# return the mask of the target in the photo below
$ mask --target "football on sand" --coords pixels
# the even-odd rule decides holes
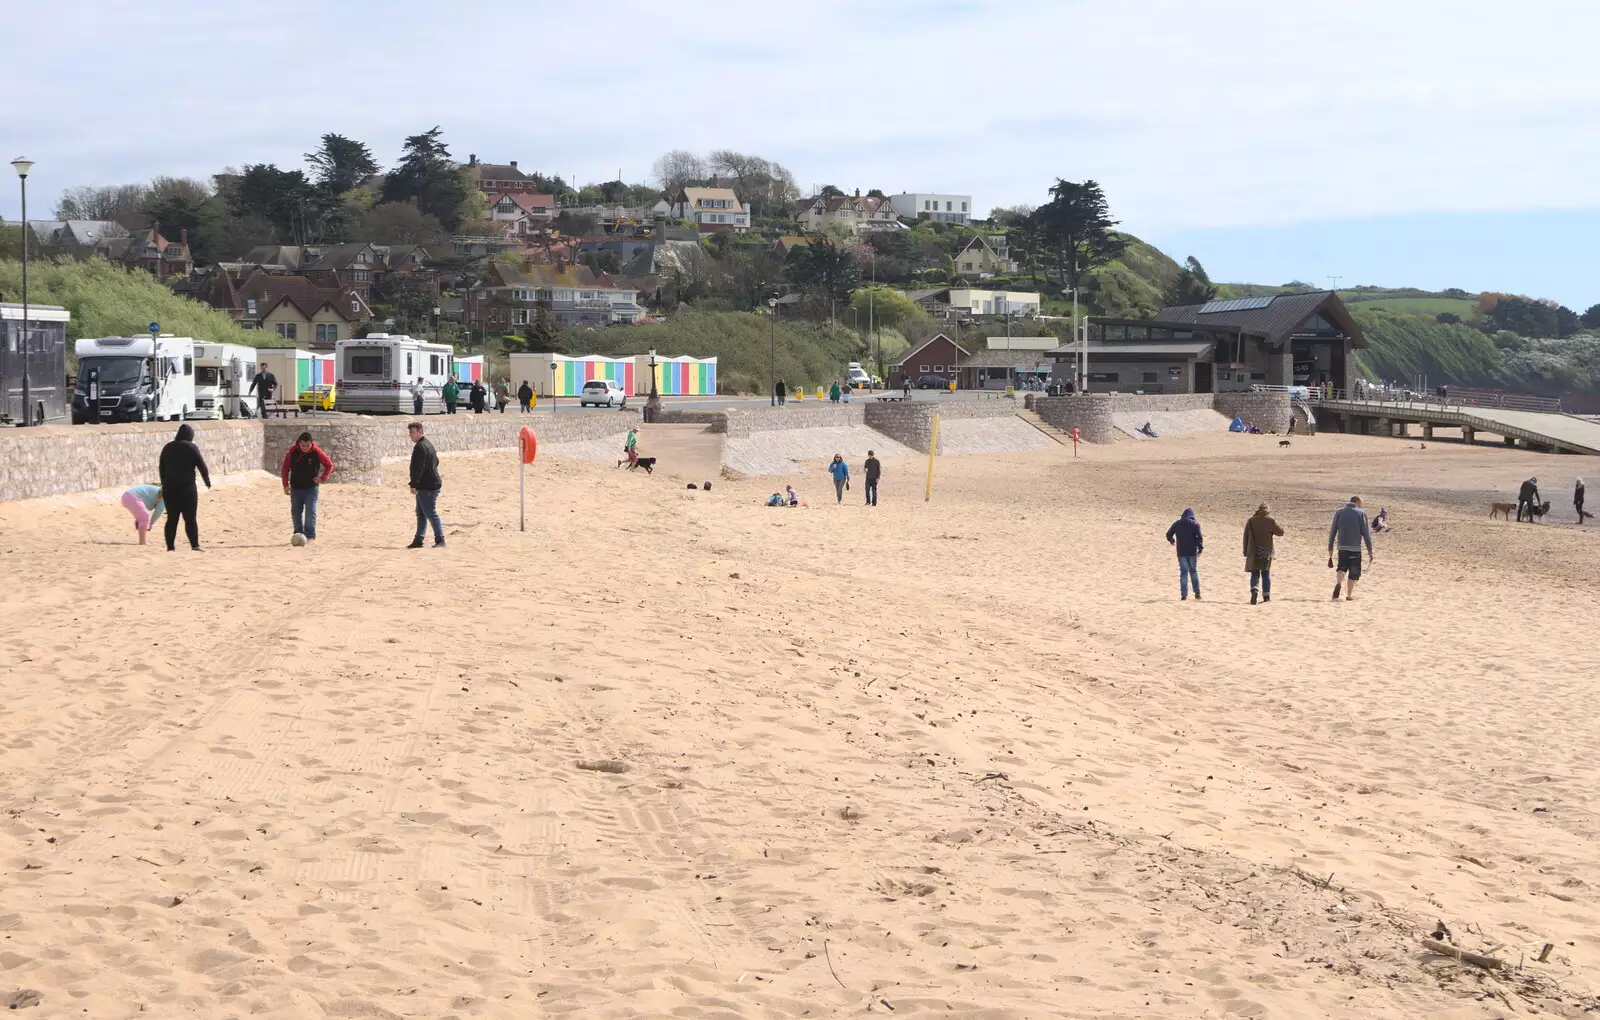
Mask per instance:
[[[307,541],[306,537],[303,533],[295,532],[291,539],[291,545],[298,547],[306,546]]]

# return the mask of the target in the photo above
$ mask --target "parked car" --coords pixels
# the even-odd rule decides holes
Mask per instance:
[[[310,411],[314,409],[324,411],[332,411],[335,405],[336,395],[334,386],[330,384],[315,384],[309,388],[299,392],[297,402],[299,409],[303,411]]]
[[[932,389],[943,390],[948,388],[948,382],[944,377],[936,375],[922,375],[918,382],[918,389]]]
[[[623,389],[616,383],[605,380],[591,380],[585,383],[580,393],[580,406],[599,406],[625,408],[627,398]]]

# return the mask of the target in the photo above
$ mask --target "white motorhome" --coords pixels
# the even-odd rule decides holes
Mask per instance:
[[[253,405],[249,394],[250,384],[256,372],[257,352],[252,348],[206,341],[195,343],[195,405],[188,418],[213,420],[249,417],[253,414]]]
[[[195,408],[195,341],[191,338],[161,334],[157,336],[86,338],[76,341],[78,365],[72,411],[73,423],[99,422],[181,420]]]
[[[407,414],[414,412],[410,386],[420,377],[425,388],[424,413],[443,412],[442,388],[450,376],[453,349],[447,345],[417,340],[409,336],[375,333],[363,338],[336,341],[336,367],[337,405],[341,412]]]

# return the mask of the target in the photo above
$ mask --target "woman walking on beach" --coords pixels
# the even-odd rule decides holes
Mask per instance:
[[[1585,498],[1585,485],[1582,478],[1576,478],[1574,494],[1574,503],[1579,525],[1583,524],[1587,516],[1596,516],[1586,512],[1584,508]]]
[[[161,488],[157,485],[144,484],[134,486],[125,491],[121,498],[121,504],[133,515],[139,544],[145,545],[148,531],[164,511],[164,502]]]
[[[164,530],[167,550],[174,551],[180,516],[189,542],[193,551],[200,551],[197,516],[198,501],[197,472],[209,490],[211,486],[208,467],[201,452],[193,441],[195,433],[191,425],[184,423],[178,428],[175,439],[164,446],[159,457],[159,474],[168,517]]]
[[[833,479],[836,491],[836,503],[842,503],[843,493],[848,489],[849,477],[849,467],[844,461],[841,454],[836,453],[828,466],[828,470]]]
[[[1269,504],[1261,503],[1252,517],[1248,519],[1244,529],[1243,550],[1246,571],[1250,573],[1251,605],[1257,604],[1258,590],[1263,602],[1271,602],[1271,567],[1274,554],[1274,537],[1284,535],[1284,530],[1273,520]]]

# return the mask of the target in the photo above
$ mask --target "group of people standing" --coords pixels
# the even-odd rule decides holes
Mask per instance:
[[[124,492],[120,501],[132,516],[140,545],[146,544],[147,534],[157,520],[166,515],[164,531],[167,551],[175,551],[180,519],[192,551],[201,551],[197,514],[199,482],[211,489],[210,470],[195,440],[193,427],[186,423],[179,426],[175,438],[163,447],[158,462],[159,485],[137,484]],[[321,486],[335,472],[332,458],[315,442],[312,433],[304,430],[285,453],[279,466],[283,492],[289,499],[294,534],[309,543],[317,539],[317,513]],[[445,539],[436,504],[442,485],[437,454],[420,421],[408,424],[408,434],[413,444],[410,465],[410,489],[414,496],[417,527],[409,548],[422,548],[428,527],[433,531],[435,547],[445,547]]]
[[[1539,494],[1537,477],[1531,477],[1520,484],[1517,505],[1517,521],[1534,523],[1547,509]],[[1586,489],[1584,480],[1580,477],[1575,480],[1573,503],[1578,524],[1582,525],[1587,517],[1597,516],[1585,510]]]
[[[1332,600],[1353,600],[1356,584],[1362,576],[1362,550],[1366,551],[1366,562],[1369,566],[1373,559],[1372,528],[1360,496],[1353,496],[1333,516],[1328,539],[1328,565],[1337,572]],[[1263,501],[1247,520],[1243,532],[1244,570],[1250,575],[1250,605],[1271,601],[1272,585],[1271,573],[1275,554],[1275,538],[1286,534],[1273,517],[1271,507]],[[1166,539],[1175,549],[1178,562],[1181,601],[1189,598],[1191,587],[1196,601],[1201,600],[1198,562],[1204,547],[1203,532],[1193,509],[1185,509],[1166,533]]]

